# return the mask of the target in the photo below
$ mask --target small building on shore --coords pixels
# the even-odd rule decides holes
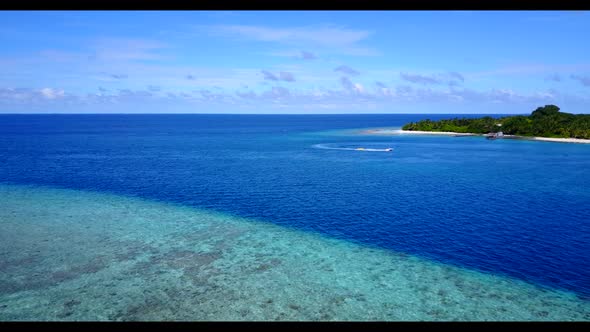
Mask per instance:
[[[486,135],[487,140],[488,139],[492,139],[503,138],[504,135],[500,128],[499,128],[497,132],[491,132]],[[503,125],[500,123],[498,124],[496,124],[496,126],[501,127]]]

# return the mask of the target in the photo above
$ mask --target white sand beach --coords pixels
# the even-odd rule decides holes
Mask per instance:
[[[469,133],[449,132],[439,132],[419,131],[413,131],[399,130],[400,134],[410,134],[431,135],[450,135],[457,136],[455,135],[466,136],[482,136],[481,134]]]
[[[469,133],[447,132],[414,131],[411,131],[399,129],[369,129],[361,132],[361,134],[380,135],[403,135],[407,134],[416,135],[439,135],[462,136],[484,136],[483,134]],[[519,139],[541,141],[553,142],[570,143],[575,143],[590,144],[590,139],[564,138],[533,137],[520,136],[516,135],[504,135],[504,138],[515,139]]]
[[[570,143],[575,143],[590,144],[590,139],[586,139],[568,138],[557,138],[537,137],[533,137],[529,139],[541,141],[559,142]]]
[[[447,132],[441,132],[419,131],[410,131],[399,129],[369,129],[371,130],[366,130],[361,133],[366,134],[390,135],[410,134],[427,135],[450,135],[457,136],[455,135],[468,136],[482,136],[479,134],[469,133]]]

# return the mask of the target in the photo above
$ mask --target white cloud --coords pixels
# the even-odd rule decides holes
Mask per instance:
[[[518,64],[501,67],[496,69],[468,73],[466,76],[474,78],[503,75],[519,75],[542,74],[562,74],[570,72],[578,72],[590,70],[590,63],[581,63],[577,64]]]
[[[579,81],[583,86],[590,86],[590,76],[572,75],[570,77],[575,80]]]
[[[561,82],[561,76],[558,74],[555,73],[551,75],[549,75],[544,79],[547,81]]]
[[[440,80],[432,76],[422,75],[418,74],[400,73],[400,76],[403,80],[419,84],[441,84]]]
[[[364,88],[361,84],[357,83],[353,83],[348,77],[341,77],[340,80],[341,85],[342,85],[345,90],[346,91],[353,94],[360,94],[364,93],[365,89]]]
[[[354,86],[355,91],[359,92],[360,93],[364,93],[364,88],[361,84],[357,83],[355,83]]]
[[[367,38],[372,33],[364,30],[356,30],[337,27],[323,26],[325,27],[301,27],[279,28],[259,26],[243,25],[221,25],[213,27],[219,31],[232,34],[236,34],[247,38],[262,41],[271,41],[289,43],[309,42],[324,45],[338,46],[345,45],[350,45]]]
[[[450,86],[457,86],[462,84],[465,80],[464,76],[457,72],[453,72],[434,74],[429,75],[419,74],[413,74],[401,72],[400,74],[400,78],[406,81],[418,84],[427,85],[439,85],[445,83]]]
[[[281,71],[278,75],[276,75],[268,71],[262,69],[261,73],[263,74],[263,80],[279,81],[294,82],[295,80],[295,76],[290,72]]]
[[[54,99],[64,97],[64,91],[50,88],[44,88],[39,90],[42,96],[48,99]]]
[[[262,70],[261,73],[263,74],[263,78],[266,80],[268,80],[277,81],[278,79],[275,75],[268,71],[264,70]]]
[[[348,75],[352,75],[355,76],[360,74],[358,71],[350,67],[345,65],[342,65],[335,68],[334,67],[334,71],[343,73]]]
[[[280,80],[290,82],[294,82],[295,80],[295,78],[293,74],[289,72],[280,72],[279,77]]]
[[[251,40],[295,47],[321,49],[352,55],[367,56],[377,55],[381,54],[377,50],[360,45],[360,43],[371,35],[373,31],[352,29],[339,26],[329,25],[292,27],[285,27],[281,28],[256,25],[215,25],[203,27],[210,34],[240,38],[246,40]],[[311,53],[307,52],[308,59]]]
[[[301,58],[307,60],[317,59],[317,56],[311,52],[303,51],[301,53]]]
[[[465,81],[464,76],[457,72],[449,72],[448,75],[452,78],[459,80],[462,82],[464,82]]]
[[[97,60],[114,61],[152,60],[165,59],[166,57],[157,52],[168,47],[168,45],[159,41],[144,39],[116,38],[101,38],[96,40],[89,46],[92,51],[92,58]]]

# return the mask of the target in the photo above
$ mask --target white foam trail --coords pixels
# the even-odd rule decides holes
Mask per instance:
[[[353,151],[356,149],[354,148],[348,148],[330,147],[323,144],[315,144],[317,145],[313,145],[313,147],[322,149],[339,150],[349,150]]]
[[[359,148],[349,148],[335,147],[327,146],[324,144],[317,144],[312,146],[315,148],[324,149],[336,150],[340,150],[359,151],[378,152],[388,152],[392,150],[384,149],[364,148],[363,147],[360,151]]]

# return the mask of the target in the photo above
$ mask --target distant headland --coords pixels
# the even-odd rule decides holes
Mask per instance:
[[[590,143],[590,114],[574,114],[559,112],[560,108],[554,105],[547,105],[543,107],[539,107],[528,116],[522,115],[495,118],[488,116],[480,118],[457,118],[434,121],[427,119],[409,123],[403,126],[401,130],[383,129],[368,130],[363,133],[369,134],[439,134],[459,136],[486,136],[493,139],[498,138],[514,138],[560,142],[583,143]]]

